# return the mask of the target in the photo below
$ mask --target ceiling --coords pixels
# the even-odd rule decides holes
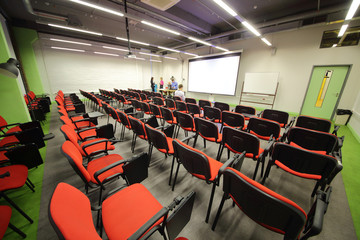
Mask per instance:
[[[191,40],[186,36],[191,36],[208,42],[214,45],[220,46],[231,41],[255,36],[242,26],[241,22],[226,12],[211,0],[181,0],[173,6],[164,11],[160,10],[149,5],[140,0],[127,0],[127,11],[130,39],[151,44],[145,47],[135,43],[131,43],[131,47],[140,48],[145,48],[151,51],[159,52],[158,45],[191,52],[191,49],[204,46]],[[127,42],[118,40],[114,37],[127,37],[126,30],[125,17],[117,16],[66,0],[0,0],[1,11],[12,25],[32,28],[41,33],[59,35],[123,46],[127,46]],[[343,20],[351,4],[351,0],[228,0],[224,1],[230,6],[242,17],[256,27],[261,34],[265,36],[270,33],[318,24],[326,24],[338,22]],[[83,0],[124,13],[124,1],[118,0]],[[47,23],[51,23],[69,26],[102,33],[104,36],[97,36],[60,29],[48,26]],[[182,35],[176,35],[156,29],[141,23],[141,19],[179,32]],[[171,0],[146,0],[154,2],[163,3]],[[359,15],[359,10],[355,17]]]

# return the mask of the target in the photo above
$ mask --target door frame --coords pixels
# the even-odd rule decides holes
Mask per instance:
[[[346,84],[350,73],[352,68],[353,64],[334,64],[332,65],[313,65],[312,69],[307,86],[303,99],[299,115],[301,115],[304,105],[305,101],[308,91],[311,81],[312,76],[315,68],[318,67],[349,67],[348,71],[346,75],[341,89],[339,93],[339,96],[335,105],[332,113],[330,119],[332,121],[334,117],[336,109],[337,109],[339,102],[341,98]]]

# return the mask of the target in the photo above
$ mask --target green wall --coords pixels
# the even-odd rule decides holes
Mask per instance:
[[[36,94],[40,94],[44,93],[43,85],[41,79],[38,69],[36,58],[33,48],[33,43],[38,39],[38,35],[35,30],[16,27],[12,27],[19,55],[19,60],[23,67],[27,82],[30,90]]]
[[[24,101],[24,99],[16,79],[10,78],[0,75],[0,115],[5,118],[5,120],[9,123],[25,122],[30,121],[30,117]],[[3,29],[0,23],[0,63],[6,62],[10,56],[9,47],[6,40]]]

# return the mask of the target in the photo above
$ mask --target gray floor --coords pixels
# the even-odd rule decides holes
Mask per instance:
[[[222,190],[221,186],[216,189],[212,211],[210,217],[209,225],[204,222],[211,190],[211,186],[187,173],[185,169],[181,166],[174,193],[168,185],[172,157],[164,158],[164,154],[154,149],[149,170],[149,178],[142,182],[156,198],[165,206],[173,200],[178,195],[185,195],[192,190],[197,193],[191,220],[179,235],[191,239],[268,239],[282,239],[282,236],[260,226],[243,214],[238,207],[233,208],[230,199],[225,204],[215,232],[210,229],[222,196]],[[60,148],[65,139],[59,129],[61,125],[55,104],[53,104],[50,126],[50,131],[57,136],[48,142],[45,165],[38,232],[38,239],[58,239],[48,220],[48,206],[50,197],[54,189],[59,182],[65,182],[70,184],[84,192],[84,185],[81,179],[75,173],[64,156],[60,152]],[[325,219],[322,233],[312,239],[356,239],[356,236],[341,175],[340,173],[332,183],[333,189],[331,200]],[[310,180],[301,179],[284,172],[280,169],[273,168],[266,183],[267,187],[288,198],[295,202],[308,213],[311,203],[310,195],[315,183]],[[116,150],[111,153],[119,153],[125,158],[132,156],[130,149],[132,133],[127,129],[125,135],[126,141],[115,144]],[[203,149],[203,144],[200,137],[196,148],[215,158],[219,145],[207,141],[207,148]],[[254,170],[255,162],[246,158],[241,171],[250,177]],[[148,143],[139,139],[136,146],[135,154],[148,150]],[[89,197],[96,202],[97,192]],[[155,234],[151,239],[162,239],[159,234]],[[103,117],[99,123],[106,123],[107,118]],[[226,158],[224,153],[221,161],[225,162]],[[179,140],[184,136],[181,130]],[[118,125],[116,136],[120,134]]]

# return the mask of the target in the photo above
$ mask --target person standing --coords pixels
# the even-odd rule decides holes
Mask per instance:
[[[150,80],[152,92],[155,92],[155,83],[153,79],[153,77],[151,77],[151,82]]]
[[[180,84],[178,89],[179,90],[175,91],[174,96],[176,96],[180,97],[182,101],[185,101],[185,96],[183,90],[182,92],[183,88],[183,86],[184,85]]]
[[[160,89],[163,89],[164,82],[162,77],[160,77],[160,81],[159,86],[160,84]]]
[[[176,82],[174,77],[172,75],[171,80],[172,81],[171,88],[173,90],[177,90],[178,88],[178,83]]]

